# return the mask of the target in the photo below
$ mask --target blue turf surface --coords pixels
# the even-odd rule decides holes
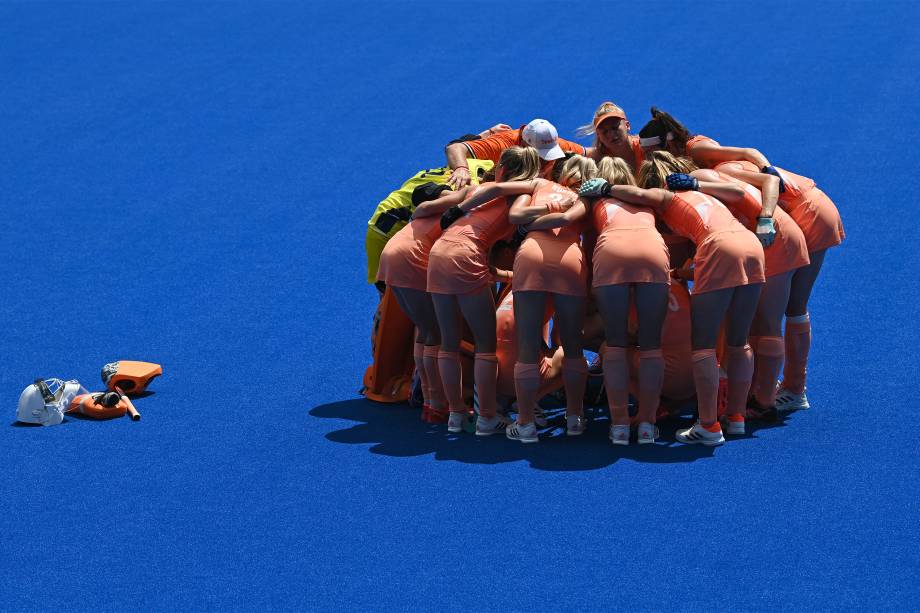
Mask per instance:
[[[263,609],[443,610],[915,608],[918,595],[918,447],[916,439],[916,217],[920,12],[912,2],[655,4],[357,3],[324,6],[298,3],[6,3],[0,4],[0,288],[0,401],[10,426],[0,428],[1,609]],[[808,395],[815,409],[715,450],[663,445],[614,451],[597,425],[581,440],[550,438],[528,448],[503,440],[447,439],[442,429],[425,427],[410,409],[372,404],[355,395],[369,358],[369,326],[377,295],[364,282],[363,228],[377,201],[419,169],[442,164],[445,140],[503,121],[516,126],[541,115],[569,139],[602,99],[616,99],[641,127],[654,103],[725,144],[758,146],[776,163],[815,178],[839,205],[848,240],[830,253],[811,305],[814,331]],[[100,366],[118,358],[157,361],[166,368],[152,395],[137,402],[142,422],[76,420],[45,429],[11,426],[19,391],[36,376],[75,377],[97,388]]]

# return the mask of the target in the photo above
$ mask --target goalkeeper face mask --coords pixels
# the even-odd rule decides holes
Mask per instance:
[[[18,404],[17,417],[18,421],[26,423],[40,424],[44,426],[55,425],[62,423],[65,412],[76,396],[88,392],[76,380],[64,381],[54,378],[44,380],[40,379],[22,391]]]
[[[161,365],[145,362],[123,360],[107,364],[103,367],[101,375],[103,382],[109,391],[116,391],[116,387],[128,394],[138,394],[144,391],[154,379],[163,373]]]

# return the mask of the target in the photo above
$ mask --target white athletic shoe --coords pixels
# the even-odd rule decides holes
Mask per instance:
[[[779,386],[775,400],[775,406],[778,411],[807,410],[810,406],[805,393],[798,394]]]
[[[584,433],[587,428],[587,420],[584,416],[578,415],[566,415],[566,421],[567,427],[566,432],[567,436],[578,436]]]
[[[534,414],[534,422],[538,428],[544,428],[547,426],[548,422],[545,416],[543,409],[538,405],[535,409]]]
[[[659,430],[657,426],[648,422],[640,422],[637,431],[637,440],[638,444],[651,444],[655,442],[659,435]]]
[[[677,431],[675,437],[680,442],[688,444],[702,444],[708,446],[717,446],[722,445],[725,441],[721,428],[716,432],[711,432],[702,427],[698,421],[691,428]]]
[[[513,422],[504,415],[498,414],[489,420],[480,415],[477,417],[475,434],[478,436],[490,436],[499,433],[504,432],[507,427]]]
[[[630,425],[611,425],[609,437],[613,445],[622,445],[626,446],[629,445],[630,437]]]
[[[745,420],[737,421],[733,421],[726,416],[722,418],[721,423],[724,435],[745,435],[746,431],[745,426]]]
[[[450,412],[448,422],[447,430],[451,433],[459,433],[463,431],[465,422],[467,418],[467,414],[464,412]]]
[[[505,431],[507,439],[516,440],[525,443],[537,443],[539,439],[538,438],[536,427],[534,423],[523,425],[521,425],[516,422],[507,427]]]

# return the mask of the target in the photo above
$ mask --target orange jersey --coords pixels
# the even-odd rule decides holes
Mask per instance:
[[[744,229],[724,204],[714,197],[695,191],[677,192],[673,197],[662,213],[662,220],[675,232],[689,239],[698,245],[709,235],[718,231],[733,229]]]
[[[531,201],[531,206],[538,206],[543,205],[548,206],[573,204],[578,198],[578,194],[574,191],[551,181],[540,184],[534,192]],[[577,241],[582,229],[583,224],[580,220],[567,226],[545,230],[537,230],[528,234],[532,236],[540,236],[553,237],[566,240]]]
[[[752,231],[756,230],[757,218],[762,210],[762,194],[760,190],[754,186],[741,180],[726,174],[719,172],[717,169],[713,171],[717,174],[720,181],[734,184],[743,188],[745,192],[743,200],[737,203],[724,204],[733,214],[740,223]],[[727,162],[717,165],[724,168],[728,165],[752,164],[746,162]]]
[[[518,250],[514,262],[514,288],[519,291],[542,291],[560,294],[584,296],[587,291],[587,270],[584,253],[580,243],[580,236],[584,221],[580,220],[566,227],[530,231]],[[556,205],[577,200],[577,194],[571,190],[552,182],[543,182],[535,189],[530,205]]]
[[[426,288],[428,292],[453,295],[459,295],[477,291],[492,282],[489,266],[489,250],[497,241],[509,238],[514,231],[514,227],[508,220],[508,202],[502,197],[490,201],[475,209],[449,227],[435,243],[430,252]]]
[[[527,146],[522,137],[523,125],[519,129],[502,131],[483,139],[464,142],[472,157],[481,160],[489,159],[497,164],[502,152],[506,149],[513,146]],[[586,150],[584,146],[558,137],[557,142],[563,151],[586,155]]]
[[[688,140],[685,145],[685,152],[687,156],[691,156],[691,152],[694,147],[699,144],[704,143],[708,143],[717,146],[721,146],[718,142],[708,137],[701,135],[695,135]]]
[[[451,225],[442,235],[443,240],[468,242],[479,247],[484,250],[488,250],[499,240],[509,238],[515,228],[508,220],[509,203],[506,198],[502,197],[492,200],[474,209]]]
[[[593,209],[593,216],[594,226],[599,235],[617,229],[648,227],[655,229],[655,216],[652,210],[648,208],[630,204],[611,198],[604,198],[596,200]]]
[[[793,219],[778,206],[773,213],[774,226],[776,232],[774,242],[771,246],[764,249],[765,259],[765,273],[768,278],[809,264],[808,251],[804,235]],[[737,178],[721,173],[718,169],[732,169],[758,173],[757,165],[746,161],[722,162],[717,165],[715,171],[721,180],[739,185],[745,189],[746,195],[741,203],[727,206],[741,223],[752,231],[756,230],[757,218],[762,211],[762,193],[755,187]]]
[[[635,162],[634,174],[637,174],[640,167],[644,161],[644,151],[641,145],[641,140],[639,136],[635,135],[630,135],[630,144],[636,161]]]
[[[663,220],[676,232],[692,240],[697,246],[694,262],[694,293],[702,293],[744,285],[764,282],[764,252],[759,240],[735,219],[731,212],[717,199],[699,192],[690,191],[675,194],[662,215]]]
[[[776,168],[785,183],[785,191],[780,195],[779,199],[785,209],[802,230],[807,242],[809,251],[818,251],[838,245],[844,240],[845,234],[840,214],[835,204],[823,191],[818,188],[813,180],[780,168]]]
[[[630,204],[611,198],[604,198],[595,202],[593,210],[594,227],[598,233],[592,260],[593,264],[592,286],[597,287],[627,283],[669,283],[669,252],[664,240],[655,226],[655,217],[650,209]]]
[[[412,220],[389,240],[381,253],[377,278],[389,286],[425,290],[427,285],[427,273],[429,254],[435,242],[442,233],[439,216],[432,216]]]
[[[629,140],[629,144],[635,159],[635,166],[632,166],[634,176],[638,176],[638,171],[645,159],[640,137],[636,135],[628,135]],[[604,146],[597,142],[593,155],[594,161],[599,161],[604,157],[613,155]]]
[[[811,179],[777,167],[776,169],[779,173],[784,183],[785,191],[780,196],[780,200],[787,203],[793,203],[804,194],[816,186],[815,181]]]

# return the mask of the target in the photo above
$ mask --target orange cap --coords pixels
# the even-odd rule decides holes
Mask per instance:
[[[627,120],[625,113],[619,107],[612,103],[608,103],[616,107],[596,117],[593,122],[595,129],[604,121],[609,118],[617,118],[623,120]]]

